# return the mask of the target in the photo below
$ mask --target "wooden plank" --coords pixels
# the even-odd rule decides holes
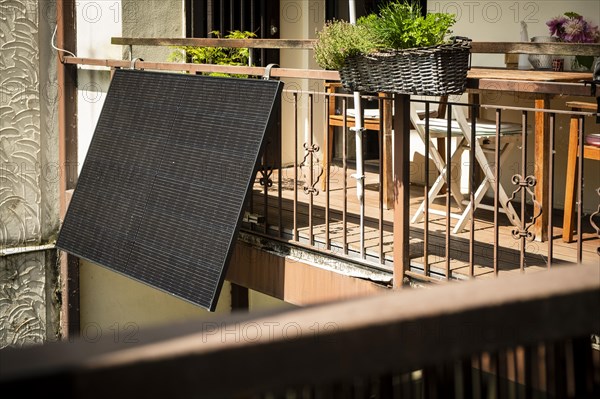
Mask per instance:
[[[536,222],[534,231],[536,236],[536,240],[544,242],[548,240],[548,231],[547,233],[548,220],[549,194],[547,190],[548,186],[549,175],[548,161],[550,144],[547,135],[549,118],[547,113],[539,112],[535,112],[535,143],[534,154],[535,166],[534,174],[537,180],[535,188],[535,193],[537,200],[541,205],[542,213]],[[542,110],[549,109],[550,98],[546,95],[542,94],[536,97],[535,102],[535,108]],[[534,214],[538,214],[541,208],[537,207],[534,210]]]
[[[506,92],[533,93],[541,93],[559,95],[584,96],[587,97],[595,95],[594,89],[589,85],[570,83],[542,82],[542,81],[507,80],[494,79],[477,79],[467,78],[467,88],[471,90],[501,91]]]
[[[64,57],[63,62],[66,64],[80,65],[97,66],[101,66],[109,68],[113,67],[116,68],[127,68],[131,67],[131,62],[126,60],[106,59],[102,59],[79,57]],[[140,65],[137,62],[136,65]]]
[[[578,146],[579,138],[579,118],[574,116],[570,118],[569,139],[567,157],[564,210],[563,221],[563,241],[568,242],[572,242],[573,238],[573,234],[575,217],[575,211],[576,193]],[[577,106],[584,103],[576,102],[567,103],[567,107],[573,107],[575,111],[579,110]]]
[[[591,72],[562,72],[531,70],[517,70],[493,68],[473,68],[468,71],[468,78],[479,79],[493,79],[513,81],[549,82],[577,82],[591,80],[592,76]]]
[[[399,288],[403,286],[403,279],[406,271],[410,266],[409,239],[409,228],[410,220],[409,216],[410,202],[410,96],[406,95],[395,95],[394,100],[394,155],[394,191],[395,195],[394,212],[394,288]]]
[[[78,177],[78,162],[77,81],[77,70],[75,66],[61,63],[64,54],[60,53],[57,60],[58,116],[58,145],[60,178],[58,183],[59,187],[59,207],[60,219],[63,220],[70,201],[71,194],[69,191],[75,188]],[[61,298],[61,316],[60,335],[65,338],[70,338],[79,335],[80,320],[79,305],[79,258],[61,251],[60,264]],[[58,48],[76,50],[76,5],[74,0],[57,0],[56,5],[57,16],[56,37]]]
[[[439,365],[476,354],[540,342],[555,342],[585,335],[600,328],[596,305],[600,300],[600,270],[596,265],[558,269],[538,274],[444,285],[430,290],[404,290],[358,299],[260,316],[240,315],[195,322],[151,331],[140,331],[134,343],[117,344],[109,333],[90,345],[84,341],[4,351],[0,359],[0,382],[4,393],[26,392],[31,395],[63,390],[66,385],[72,397],[105,398],[118,389],[121,395],[152,397],[243,397],[262,392],[275,392],[293,386],[312,386],[395,370],[415,370],[427,365]],[[261,367],[237,368],[231,364],[249,364],[261,357]]]
[[[539,93],[576,96],[589,97],[594,95],[594,90],[590,84],[586,85],[579,83],[575,83],[555,81],[543,81],[538,75],[537,80],[527,80],[523,79],[517,80],[508,80],[497,77],[492,77],[488,78],[482,77],[479,78],[474,75],[467,78],[467,88],[471,90],[503,91],[506,92],[531,93]],[[591,80],[591,73],[590,77],[587,81]]]
[[[565,106],[574,110],[572,111],[590,110],[595,111],[598,109],[598,105],[595,103],[591,102],[573,101],[568,101]]]
[[[184,71],[192,73],[209,73],[216,72],[234,74],[240,74],[261,76],[265,74],[266,68],[260,67],[250,67],[221,65],[182,63],[156,62],[143,61],[135,61],[135,69],[173,71]],[[270,74],[271,77],[289,78],[298,78],[322,80],[339,80],[339,71],[333,71],[319,70],[284,68],[272,68]],[[99,59],[75,57],[64,57],[65,64],[72,64],[124,68],[131,68],[133,64],[129,61],[105,59]]]
[[[522,71],[474,68],[469,72],[467,83],[468,89],[503,91],[515,91],[527,93],[540,93],[585,96],[593,96],[593,90],[591,86],[572,82],[591,81],[591,73],[554,72],[538,71]],[[140,69],[174,71],[186,71],[192,73],[206,73],[215,72],[235,74],[245,74],[259,76],[265,74],[265,68],[259,67],[246,67],[222,65],[136,61],[135,68]],[[271,70],[271,77],[288,78],[298,78],[340,81],[339,71],[314,70],[285,68],[275,68]],[[75,57],[64,57],[65,64],[100,66],[111,68],[131,68],[131,62],[122,60],[99,59]]]
[[[580,96],[595,96],[595,88],[588,84],[583,84],[580,82],[590,82],[592,79],[592,73],[570,72],[559,72],[526,70],[526,71],[517,70],[473,68],[468,73],[467,84],[467,88],[473,90],[504,91],[508,91],[524,93],[537,93]]]
[[[66,191],[75,188],[77,181],[77,149],[77,86],[76,79],[77,71],[75,65],[64,64],[60,61],[64,54],[61,53],[57,60],[57,76],[58,100],[59,166],[61,171],[59,183],[60,207],[60,214],[62,220],[66,211]],[[57,24],[56,38],[59,48],[75,50],[76,44],[75,18],[73,12],[75,5],[74,0],[58,0],[57,7],[61,14]]]
[[[600,56],[600,44],[563,43],[556,42],[552,43],[510,42],[472,42],[471,53],[487,53],[510,54],[542,54],[565,55],[579,55]]]
[[[228,270],[226,279],[238,285],[255,290],[296,305],[301,306],[323,302],[346,299],[361,296],[370,295],[386,290],[385,287],[366,280],[358,279],[336,272],[315,267],[309,262],[305,262],[300,259],[293,259],[276,255],[251,246],[242,242],[238,242]]]
[[[393,209],[394,205],[394,189],[392,175],[393,177],[393,166],[392,161],[393,157],[392,140],[392,127],[393,122],[392,111],[393,105],[392,101],[388,99],[384,99],[383,101],[382,113],[384,116],[382,121],[383,125],[383,129],[380,140],[383,140],[383,171],[381,174],[383,177],[383,199],[386,209]]]
[[[316,40],[310,39],[230,39],[206,38],[141,38],[119,37],[113,37],[110,44],[117,45],[130,45],[153,46],[179,46],[212,47],[242,48],[273,49],[286,49],[290,48],[297,49],[312,49]]]
[[[584,158],[589,159],[596,160],[600,160],[600,147],[588,145],[584,145]]]
[[[117,45],[167,46],[227,47],[232,48],[250,48],[283,49],[291,48],[298,49],[313,49],[316,39],[228,39],[206,38],[145,38],[113,37],[110,44]],[[471,42],[471,53],[528,54],[584,55],[593,56],[600,56],[600,44],[562,43],[499,42],[498,42]]]

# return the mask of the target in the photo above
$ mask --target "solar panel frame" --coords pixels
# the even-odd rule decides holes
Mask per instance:
[[[283,83],[278,81],[226,78],[117,69],[112,81],[74,193],[57,241],[57,247],[70,253],[98,264],[210,310],[214,310],[235,244],[247,198],[251,191],[259,160],[267,141],[266,134],[276,123],[273,112],[279,108]]]

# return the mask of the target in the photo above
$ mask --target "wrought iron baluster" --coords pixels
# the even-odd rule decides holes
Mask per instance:
[[[599,202],[598,207],[596,211],[590,215],[590,223],[594,230],[595,230],[599,240],[600,240],[600,225],[595,222],[594,219],[596,216],[600,216],[600,188],[599,186],[596,190],[597,195],[598,194],[599,198]],[[597,249],[597,253],[600,257],[600,245]]]
[[[448,103],[447,108],[447,119],[446,152],[446,208],[446,221],[445,258],[446,256],[445,266],[446,280],[450,280],[451,261],[450,257],[451,251],[450,247],[451,245],[451,199],[452,181],[451,183],[452,175],[451,145],[452,139],[452,104]]]
[[[324,132],[324,141],[327,151],[322,155],[325,160],[326,170],[324,170],[325,176],[325,193],[326,197],[325,214],[325,246],[327,250],[331,250],[330,239],[330,187],[331,181],[330,164],[333,159],[329,159],[329,152],[333,153],[334,152],[329,150],[332,144],[329,139],[330,119],[326,117],[326,124]],[[324,103],[324,110],[325,116],[329,111],[329,107],[330,95],[326,95]]]
[[[535,194],[535,187],[537,184],[537,180],[534,175],[527,175],[527,165],[528,159],[527,154],[528,150],[527,131],[528,116],[526,111],[523,110],[521,120],[522,127],[521,138],[521,173],[513,175],[511,179],[516,188],[508,199],[509,204],[520,194],[520,226],[517,228],[513,228],[511,232],[512,236],[515,240],[519,240],[520,252],[520,270],[524,272],[526,265],[526,254],[527,242],[533,242],[536,236],[533,230],[537,220],[542,214],[542,205],[538,200]],[[533,203],[533,209],[539,211],[532,216],[528,224],[526,220],[526,213],[527,195],[529,195]]]
[[[424,203],[424,236],[423,249],[424,275],[429,277],[429,208],[430,170],[429,166],[430,160],[430,128],[430,102],[425,102],[425,147],[424,151],[425,155],[424,174],[425,172]]]
[[[549,200],[548,209],[548,250],[547,267],[550,268],[553,260],[553,221],[554,193],[554,172],[555,142],[555,114],[551,113],[549,117],[549,139],[550,149],[548,171],[549,169],[548,190],[548,202]]]
[[[299,240],[298,233],[298,188],[298,151],[298,97],[297,92],[293,92],[294,116],[294,145],[293,149],[294,153],[294,174],[293,195],[294,193],[293,202],[293,240],[297,242]]]

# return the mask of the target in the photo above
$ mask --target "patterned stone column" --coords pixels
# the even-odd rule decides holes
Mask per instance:
[[[55,24],[56,9],[54,1],[16,0],[0,0],[0,346],[29,344],[57,338],[58,327],[58,294],[56,252],[52,249],[59,227],[58,186],[60,171],[58,163],[56,56],[49,43]]]

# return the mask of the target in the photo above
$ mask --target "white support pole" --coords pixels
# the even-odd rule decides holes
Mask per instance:
[[[355,24],[356,24],[356,8],[355,1],[353,0],[349,0],[349,15],[350,23]]]
[[[355,133],[356,163],[356,172],[353,176],[357,181],[357,195],[360,207],[360,252],[361,258],[365,259],[364,238],[364,217],[365,213],[364,206],[364,182],[363,159],[362,136],[364,130],[362,120],[362,112],[361,101],[359,92],[354,92],[355,123],[355,127],[352,129]],[[349,11],[350,23],[356,24],[356,6],[354,0],[349,0]]]

